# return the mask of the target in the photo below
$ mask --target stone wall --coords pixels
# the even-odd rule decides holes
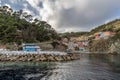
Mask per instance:
[[[72,53],[64,55],[59,55],[45,54],[32,54],[18,55],[12,55],[0,54],[0,61],[11,61],[16,62],[20,61],[24,62],[29,61],[34,61],[32,62],[36,61],[34,62],[45,61],[54,61],[52,62],[57,61],[68,61],[75,60],[81,58],[78,56],[80,55],[75,53]]]

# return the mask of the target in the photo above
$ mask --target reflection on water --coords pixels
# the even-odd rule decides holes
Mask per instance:
[[[120,62],[120,56],[116,55],[118,56],[114,55],[93,55],[81,54],[81,58],[80,60],[64,63],[58,63],[57,67],[56,65],[57,69],[53,70],[53,74],[50,76],[47,77],[46,76],[46,80],[120,80],[120,75],[119,71],[120,67],[119,60]],[[43,79],[44,80],[45,78]]]
[[[49,69],[52,69],[53,63],[38,62],[17,62],[19,63],[13,62],[1,62],[0,65],[0,80],[39,80],[44,76],[47,74]]]
[[[35,63],[31,62],[25,63],[27,62],[22,63],[18,62],[20,63],[8,62],[10,63],[4,62],[0,63],[0,80],[120,80],[120,55],[105,55],[99,54],[96,55],[80,54],[80,60],[77,60],[69,62],[58,62],[54,64],[55,63],[49,63],[39,62]],[[54,65],[54,69],[53,67]]]

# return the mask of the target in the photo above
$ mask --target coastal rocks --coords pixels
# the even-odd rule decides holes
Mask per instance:
[[[55,61],[63,61],[63,60],[62,56],[55,56]]]
[[[120,42],[115,42],[117,43],[112,44],[109,50],[109,53],[116,54],[120,54]]]
[[[79,54],[73,53],[68,53],[70,54],[63,55],[59,55],[45,54],[32,54],[18,55],[9,55],[1,54],[0,57],[0,61],[12,61],[16,62],[20,61],[24,62],[29,61],[27,62],[33,61],[34,62],[45,61],[49,62],[53,61],[51,62],[62,61],[68,61],[75,60],[79,59]]]

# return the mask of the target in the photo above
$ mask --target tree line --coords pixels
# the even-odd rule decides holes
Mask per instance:
[[[42,21],[36,18],[34,20],[33,17],[31,14],[27,14],[29,13],[22,11],[24,10],[15,11],[11,8],[10,8],[7,6],[1,6],[0,9],[0,42],[2,43],[6,43],[17,42],[19,44],[23,42],[39,42],[51,40],[56,39],[60,38],[59,37],[58,33],[56,32],[54,28],[51,27],[51,25],[44,21]]]

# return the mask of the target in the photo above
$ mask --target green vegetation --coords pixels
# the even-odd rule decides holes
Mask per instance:
[[[119,32],[120,30],[120,19],[116,19],[116,20],[110,22],[106,24],[104,24],[95,28],[91,30],[90,34],[95,34],[93,33],[104,31],[108,31]]]
[[[91,40],[90,45],[89,47],[90,51],[95,51],[99,52],[104,51],[102,52],[109,51],[111,46],[114,44],[116,50],[119,49],[120,49],[118,46],[119,46],[120,34],[120,19],[116,19],[116,20],[110,22],[106,24],[99,26],[92,30],[91,29],[90,35],[94,35],[92,34],[103,31],[104,32],[105,31],[109,31],[117,33],[114,35],[114,36],[107,39],[93,40]],[[116,43],[118,44],[115,44]]]
[[[56,40],[54,39],[60,40],[60,37],[59,36],[68,38],[69,40],[71,36],[72,37],[87,36],[89,36],[92,34],[92,35],[97,32],[104,31],[112,31],[118,33],[115,36],[110,39],[110,40],[114,40],[114,41],[118,39],[120,39],[120,19],[117,19],[108,23],[97,27],[89,32],[74,32],[68,33],[70,32],[58,34],[51,26],[51,25],[44,21],[42,21],[38,19],[33,19],[33,16],[21,10],[17,11],[12,10],[12,9],[7,6],[1,6],[0,9],[0,43],[10,43],[15,42],[20,45],[23,42],[28,42],[26,43],[35,42],[40,42],[52,40]]]
[[[115,35],[110,37],[107,39],[101,39],[95,40],[92,38],[90,39],[89,37],[89,46],[88,47],[89,51],[93,52],[97,51],[95,52],[109,52],[111,48],[111,47],[114,43],[115,48],[117,51],[115,52],[120,52],[118,50],[120,49],[119,45],[120,41],[120,19],[116,19],[116,20],[110,22],[106,24],[104,24],[93,29],[89,32],[75,32],[67,33],[69,32],[60,34],[62,37],[68,37],[66,38],[74,37],[78,37],[79,38],[81,36],[90,36],[96,34],[94,33],[109,31],[117,33]]]
[[[111,46],[111,42],[109,40],[105,39],[99,39],[101,40],[96,40],[90,41],[89,46],[90,47],[88,47],[91,52],[95,52],[93,51],[100,52],[104,52],[108,51],[110,46]]]
[[[85,36],[89,35],[89,32],[68,32],[64,33],[59,34],[63,37],[78,37],[83,35],[87,35]]]
[[[116,41],[116,40],[120,39],[120,30],[116,35],[111,38],[111,40]]]
[[[21,10],[19,11],[14,11],[10,8],[7,6],[1,6],[0,9],[0,41],[1,43],[5,43],[18,42],[16,43],[21,44],[23,42],[39,42],[46,41],[59,38],[58,34],[57,33],[51,26],[51,25],[44,21],[40,21],[39,19],[33,19],[32,15],[29,14]]]
[[[63,37],[74,37],[85,36],[83,35],[88,36],[93,35],[95,33],[105,31],[109,31],[116,32],[117,33],[114,38],[114,39],[118,38],[120,39],[119,34],[120,36],[120,19],[116,19],[116,20],[110,22],[106,24],[104,24],[93,29],[89,32],[71,32],[61,33],[60,35]],[[117,38],[115,38],[115,37],[116,37]]]

